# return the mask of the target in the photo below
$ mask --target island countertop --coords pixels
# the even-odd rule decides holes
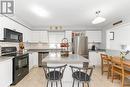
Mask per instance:
[[[67,57],[62,57],[60,53],[61,52],[54,52],[52,53],[53,52],[49,53],[49,55],[42,60],[42,62],[53,63],[69,63],[69,64],[73,63],[71,64],[76,63],[80,63],[89,62],[89,60],[85,58],[84,57],[77,54],[69,54],[69,56]]]

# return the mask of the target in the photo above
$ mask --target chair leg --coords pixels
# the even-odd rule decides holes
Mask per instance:
[[[124,76],[122,76],[121,85],[121,87],[124,87]]]
[[[75,79],[73,79],[73,82],[72,87],[74,87]]]
[[[60,79],[60,83],[61,87],[62,87],[62,81]]]
[[[103,59],[101,62],[101,72],[103,76]]]
[[[47,87],[48,87],[48,79],[47,81]]]
[[[51,87],[53,87],[53,82],[51,82]]]
[[[82,83],[82,87],[84,87],[84,83]]]
[[[108,65],[108,72],[107,79],[109,79],[111,72],[110,65]]]
[[[78,83],[78,87],[79,87],[79,81]]]
[[[56,87],[58,87],[57,80],[56,82]]]
[[[112,84],[114,79],[114,73],[112,68]]]
[[[88,87],[89,87],[89,83],[87,83]]]

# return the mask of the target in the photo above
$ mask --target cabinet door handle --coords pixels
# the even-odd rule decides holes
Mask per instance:
[[[17,75],[18,77],[22,74],[21,73]]]

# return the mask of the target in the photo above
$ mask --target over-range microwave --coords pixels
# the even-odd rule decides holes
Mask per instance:
[[[7,29],[9,28],[4,28],[4,36],[3,41],[6,42],[22,42],[23,40],[23,34],[19,32],[13,30]]]

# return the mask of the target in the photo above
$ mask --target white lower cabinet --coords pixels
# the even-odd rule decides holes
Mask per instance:
[[[91,51],[93,52],[89,52],[89,58],[90,64],[89,62],[90,66],[92,65],[97,66],[101,66],[101,60],[100,55],[101,53],[105,53],[106,52],[101,52]]]
[[[0,62],[0,87],[9,87],[10,85],[11,83],[12,85],[12,59],[8,59],[10,60],[7,60]]]
[[[29,69],[30,71],[33,67],[37,67],[38,65],[38,53],[37,52],[33,52],[29,54]]]

